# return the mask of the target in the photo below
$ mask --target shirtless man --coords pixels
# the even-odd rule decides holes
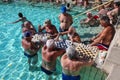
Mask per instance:
[[[82,25],[85,24],[91,26],[97,25],[96,24],[96,20],[98,19],[95,19],[91,12],[87,12],[86,14],[87,18],[80,21],[81,26]]]
[[[35,30],[34,26],[32,26],[31,22],[27,21],[25,21],[22,26],[22,37],[24,37],[24,33],[27,31],[29,31],[33,34],[32,35],[36,34],[36,28]]]
[[[61,59],[62,73],[62,80],[80,80],[80,73],[81,67],[91,65],[93,64],[93,61],[86,62],[82,61],[80,61],[78,53],[76,52],[74,48],[70,47],[68,47],[65,54],[63,55]]]
[[[26,17],[24,17],[22,13],[18,13],[19,19],[11,23],[13,23],[13,24],[21,21],[23,23],[26,21],[28,21]]]
[[[46,74],[50,76],[50,74],[51,76],[54,71],[55,73],[56,68],[56,60],[58,56],[62,55],[65,51],[66,50],[59,49],[55,47],[55,44],[53,39],[49,39],[48,41],[47,39],[46,45],[43,46],[42,51],[42,63],[41,70],[46,73]]]
[[[37,53],[40,47],[41,46],[34,44],[36,43],[31,42],[32,37],[30,32],[28,31],[27,30],[24,34],[25,36],[22,40],[22,46],[24,49],[24,54],[27,58],[28,57],[29,68],[30,70],[35,68],[38,61],[38,57]]]
[[[103,49],[107,50],[113,38],[115,33],[115,29],[114,29],[113,25],[110,24],[110,20],[107,16],[103,16],[104,17],[101,17],[100,22],[101,26],[102,26],[105,28],[101,31],[103,32],[101,32],[95,37],[90,40],[94,41],[89,45],[95,46],[98,46],[99,50],[100,48]],[[105,47],[102,47],[103,46]]]
[[[66,7],[64,6],[63,5],[61,9],[62,13],[59,15],[60,25],[59,32],[62,32],[67,31],[72,24],[73,23],[72,16],[70,14],[66,13]]]
[[[55,26],[55,25],[52,24],[50,19],[47,19],[45,22],[43,27],[39,26],[38,25],[39,29],[39,32],[42,32],[43,30],[47,31],[45,32],[48,33],[54,36],[55,35],[56,36],[58,32]]]

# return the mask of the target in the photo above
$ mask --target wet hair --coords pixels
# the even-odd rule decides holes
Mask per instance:
[[[22,13],[18,13],[19,18],[20,17],[23,17],[23,14]]]
[[[104,20],[108,25],[110,22],[110,20],[108,16],[102,16],[101,15],[100,20]]]

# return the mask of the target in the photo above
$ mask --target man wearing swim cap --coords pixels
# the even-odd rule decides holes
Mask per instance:
[[[66,50],[56,48],[55,44],[53,39],[49,39],[48,41],[47,39],[46,45],[43,46],[42,51],[42,63],[41,70],[45,73],[47,73],[45,74],[49,76],[49,78],[50,78],[53,73],[55,72],[56,68],[56,60],[58,56],[62,55],[65,51]],[[52,80],[52,79],[51,78],[51,80]],[[49,80],[49,79],[48,79],[48,80]]]
[[[66,8],[67,7],[63,6],[61,8],[61,14],[59,15],[60,25],[59,31],[62,32],[67,31],[72,24],[73,23],[72,16],[70,14],[66,13]]]
[[[22,46],[24,49],[24,54],[28,59],[29,66],[29,70],[34,69],[35,69],[36,65],[38,61],[38,57],[37,53],[40,47],[41,46],[36,45],[35,43],[31,42],[32,36],[31,32],[30,31],[26,31],[24,34],[24,38],[22,40]]]

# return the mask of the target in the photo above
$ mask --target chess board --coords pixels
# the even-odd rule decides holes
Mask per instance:
[[[43,41],[41,42],[47,43],[45,42],[49,39],[51,39],[51,35],[46,33],[42,33],[40,34],[35,34],[32,39],[32,42],[38,42]],[[67,46],[74,46],[73,42],[72,42],[69,40],[58,40],[60,41],[55,41],[55,44],[57,48],[65,49],[69,47]]]
[[[58,40],[60,41],[55,41],[55,44],[57,48],[65,49],[69,47],[70,46],[74,47],[76,45],[74,43],[69,40]]]
[[[32,39],[32,42],[41,42],[39,41],[46,42],[49,38],[50,40],[50,34],[45,33],[41,33],[39,34],[35,34]]]
[[[94,60],[94,62],[98,54],[98,48],[93,46],[85,45],[81,43],[76,47],[76,50],[79,54],[81,60],[86,61]]]

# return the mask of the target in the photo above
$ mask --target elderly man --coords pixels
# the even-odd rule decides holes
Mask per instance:
[[[55,25],[52,24],[50,19],[47,19],[45,22],[43,27],[39,26],[38,25],[39,29],[39,33],[40,32],[44,30],[47,32],[45,33],[48,33],[54,36],[55,34],[56,36],[58,32],[55,26]]]
[[[49,39],[48,41],[47,39],[46,45],[43,46],[42,51],[42,63],[41,70],[46,73],[46,74],[50,76],[50,74],[51,76],[54,71],[55,73],[56,68],[56,60],[58,56],[62,55],[65,51],[65,50],[60,49],[56,48],[55,44],[53,39]]]
[[[93,63],[93,61],[86,62],[82,61],[80,61],[80,59],[79,55],[75,50],[73,47],[68,47],[65,54],[63,55],[61,59],[62,71],[62,80],[80,80],[80,73],[81,67],[86,66],[84,65],[88,66],[86,65],[92,65]]]
[[[30,69],[35,68],[36,65],[38,61],[38,57],[37,53],[40,47],[41,46],[34,44],[36,43],[31,42],[32,36],[30,31],[26,31],[24,34],[24,38],[22,40],[22,46],[24,49],[24,54],[27,58],[28,56],[29,69],[32,70]]]
[[[100,23],[102,27],[103,25],[104,29],[101,31],[103,32],[101,32],[95,37],[90,40],[94,41],[89,45],[95,46],[99,46],[97,47],[102,50],[107,50],[113,38],[115,33],[115,29],[114,29],[113,25],[110,24],[110,20],[107,16],[103,16],[102,18],[101,16]]]

